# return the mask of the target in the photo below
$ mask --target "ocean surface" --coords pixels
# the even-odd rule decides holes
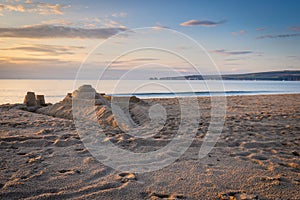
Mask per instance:
[[[63,99],[67,93],[71,92],[79,86],[83,84],[90,84],[97,89],[98,92],[105,93],[110,95],[123,96],[134,95],[140,98],[167,98],[178,97],[199,96],[222,95],[230,96],[235,95],[248,95],[271,94],[277,94],[300,93],[300,81],[220,81],[208,80],[210,81],[196,80],[191,81],[179,80],[124,80],[120,81],[116,80],[103,80],[99,81],[83,80],[78,81],[70,80],[0,80],[0,104],[11,103],[19,103],[23,102],[24,97],[27,91],[32,91],[37,94],[44,94],[47,102],[55,103]]]

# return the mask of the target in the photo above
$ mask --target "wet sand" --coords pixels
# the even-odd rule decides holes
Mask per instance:
[[[198,153],[210,121],[210,103],[209,98],[201,97],[199,101],[202,115],[197,134],[190,148],[178,159],[172,164],[160,170],[153,172],[142,173],[120,172],[106,166],[96,160],[83,145],[72,120],[61,118],[15,109],[8,105],[1,105],[0,124],[0,152],[1,156],[0,173],[0,199],[196,199],[299,199],[300,193],[300,94],[237,96],[227,98],[227,113],[223,131],[213,150],[204,159],[198,160]],[[124,135],[119,131],[113,132],[107,137],[121,147],[133,151],[152,151],[162,147],[172,139],[175,130],[178,125],[178,102],[174,99],[150,99],[145,101],[151,104],[158,103],[164,106],[169,114],[168,121],[160,133],[154,136],[154,140],[140,142]]]

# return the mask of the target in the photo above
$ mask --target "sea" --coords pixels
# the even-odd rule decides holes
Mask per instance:
[[[22,103],[27,91],[31,91],[37,94],[45,95],[46,102],[53,103],[60,101],[69,93],[73,91],[83,84],[89,84],[96,88],[97,92],[115,96],[130,96],[134,95],[140,98],[171,98],[180,97],[201,96],[224,95],[228,96],[243,95],[258,95],[283,94],[300,93],[300,81],[234,81],[224,80],[226,81],[214,80],[141,80],[68,80],[23,80],[2,79],[0,82],[0,104],[13,103]]]

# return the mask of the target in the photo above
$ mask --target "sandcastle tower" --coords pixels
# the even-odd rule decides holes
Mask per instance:
[[[25,96],[24,101],[24,105],[25,103],[27,107],[34,107],[38,105],[37,102],[35,95],[35,93],[33,92],[27,92],[27,94]]]
[[[27,92],[26,96],[25,94],[24,102],[23,102],[26,106],[29,111],[34,111],[40,107],[44,106],[46,105],[45,100],[45,99],[44,95],[35,95],[35,93],[33,92]]]

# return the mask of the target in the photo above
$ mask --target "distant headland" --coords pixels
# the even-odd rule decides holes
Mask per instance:
[[[278,71],[260,72],[254,73],[234,74],[229,74],[221,75],[222,79],[225,80],[256,80],[277,81],[300,81],[300,70],[285,70],[283,71]],[[159,79],[161,80],[216,80],[220,78],[219,76],[215,75],[186,75],[188,76],[168,77],[163,77]],[[158,78],[149,78],[153,80]]]

